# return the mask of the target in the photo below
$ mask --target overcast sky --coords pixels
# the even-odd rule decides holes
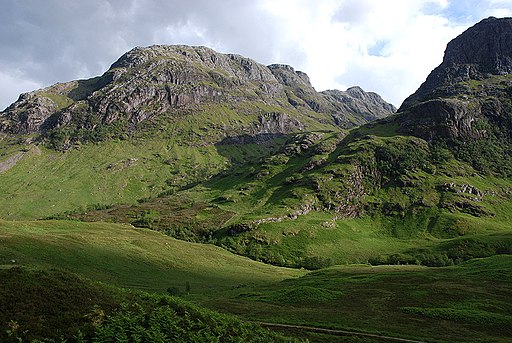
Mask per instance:
[[[224,53],[238,53],[264,64],[283,63],[306,72],[317,90],[343,89],[357,84],[367,91],[375,91],[397,106],[423,82],[430,71],[441,62],[446,44],[468,27],[491,15],[499,17],[512,16],[512,0],[230,0],[0,0],[0,110],[16,100],[19,94],[56,83],[101,75],[120,55],[136,46],[146,46],[154,44],[172,44],[205,45]]]

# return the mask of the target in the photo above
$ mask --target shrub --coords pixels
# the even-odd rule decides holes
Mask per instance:
[[[332,259],[331,258],[327,258],[315,256],[311,256],[313,257],[307,257],[303,259],[299,263],[299,267],[302,267],[309,270],[315,270],[325,268],[333,265],[334,263]]]

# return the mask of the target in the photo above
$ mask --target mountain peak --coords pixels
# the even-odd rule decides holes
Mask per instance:
[[[430,73],[426,80],[415,93],[406,99],[398,111],[403,111],[420,102],[446,95],[447,88],[458,82],[473,80],[481,80],[492,75],[504,75],[512,73],[512,18],[501,18],[489,17],[469,28],[457,37],[448,43],[442,63]]]
[[[512,73],[512,18],[504,18],[498,19],[494,17],[489,17],[474,25],[448,44],[445,53],[444,59],[442,65],[449,67],[454,65],[467,64],[474,65],[480,73],[487,73],[499,75],[508,74]]]

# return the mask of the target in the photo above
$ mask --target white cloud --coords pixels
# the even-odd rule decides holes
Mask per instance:
[[[468,27],[451,23],[441,15],[424,14],[428,12],[440,12],[448,6],[448,2],[443,0],[422,0],[418,1],[402,0],[388,1],[376,0],[344,1],[321,1],[319,6],[311,11],[308,1],[290,1],[283,2],[268,1],[267,9],[284,23],[284,36],[288,41],[293,40],[306,54],[306,60],[299,67],[307,72],[316,88],[320,90],[331,88],[346,88],[353,85],[359,85],[366,89],[378,92],[387,100],[399,105],[404,98],[416,90],[431,70],[441,62],[446,43]]]
[[[488,17],[489,16],[500,17],[508,17],[512,16],[512,8],[508,7],[509,8],[503,7],[499,7],[497,8],[489,9],[487,12]]]

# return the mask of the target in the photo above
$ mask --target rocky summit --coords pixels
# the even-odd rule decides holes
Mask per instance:
[[[209,105],[227,104],[241,115],[258,114],[242,127],[231,127],[234,133],[254,132],[257,125],[261,124],[261,116],[278,113],[278,117],[293,118],[294,127],[281,127],[278,131],[283,132],[308,126],[301,116],[311,117],[311,113],[315,113],[316,121],[347,128],[392,114],[396,109],[374,93],[367,93],[358,88],[353,88],[345,92],[337,91],[317,92],[312,86],[307,75],[286,65],[271,65],[267,67],[248,58],[233,54],[222,54],[205,47],[175,46],[156,45],[144,48],[137,47],[126,53],[100,77],[57,84],[50,87],[21,95],[19,99],[0,114],[0,131],[17,134],[38,133],[47,134],[57,129],[76,132],[91,131],[115,127],[126,133],[136,130],[142,123],[154,121],[163,114],[174,116],[185,113],[204,112]]]
[[[498,18],[490,17],[476,24],[448,43],[441,65],[434,69],[417,91],[406,99],[398,111],[403,111],[420,102],[440,97],[450,96],[462,91],[460,84],[472,80],[483,80],[496,75],[507,75],[512,73],[512,18]]]

